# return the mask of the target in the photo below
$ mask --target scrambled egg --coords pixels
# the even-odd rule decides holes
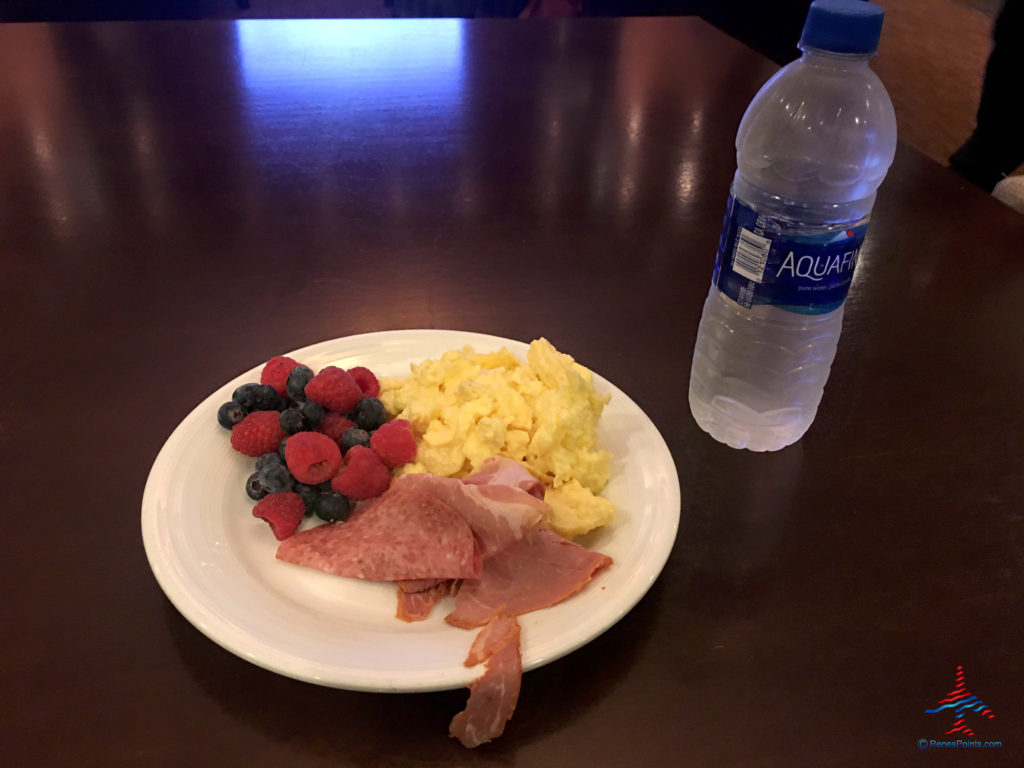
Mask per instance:
[[[551,508],[548,526],[564,537],[574,537],[612,521],[614,506],[597,495],[609,480],[609,452],[596,449],[596,424],[609,397],[595,392],[590,372],[542,338],[531,342],[524,365],[504,348],[494,353],[476,353],[470,346],[444,353],[441,358],[412,365],[408,379],[382,379],[380,397],[391,417],[409,419],[418,443],[416,461],[401,468],[403,473],[425,472],[441,476],[467,476],[490,456],[501,455],[520,461],[546,485],[545,499]]]

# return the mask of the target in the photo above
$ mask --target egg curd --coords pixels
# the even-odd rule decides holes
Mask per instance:
[[[419,473],[463,477],[475,471],[484,460],[497,454],[520,461],[546,485],[545,500],[551,509],[547,525],[564,537],[571,538],[612,522],[615,506],[598,495],[608,481],[610,452],[596,448],[596,424],[610,396],[596,393],[590,372],[543,338],[531,342],[524,365],[505,348],[493,353],[476,353],[470,346],[444,353],[440,359],[411,364],[408,378],[381,379],[380,398],[391,417],[409,419],[418,443],[416,460],[400,469],[401,473]]]

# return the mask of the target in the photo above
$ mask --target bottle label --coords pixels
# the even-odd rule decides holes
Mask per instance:
[[[793,224],[762,215],[730,194],[727,211],[718,248],[713,283],[726,295],[748,309],[755,305],[771,305],[796,313],[808,315],[823,314],[839,308],[844,302],[852,280],[859,250],[866,234],[868,217],[840,227],[830,226],[828,231],[805,235],[788,234]]]

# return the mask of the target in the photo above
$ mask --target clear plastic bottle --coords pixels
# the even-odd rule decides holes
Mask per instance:
[[[737,164],[711,286],[700,323],[691,370],[688,402],[696,422],[715,439],[734,447],[759,451],[779,449],[800,439],[813,421],[830,371],[842,325],[843,306],[877,190],[894,158],[897,122],[885,87],[867,65],[877,49],[883,18],[881,7],[862,0],[813,0],[800,42],[803,56],[782,69],[759,90],[742,119],[736,140]]]

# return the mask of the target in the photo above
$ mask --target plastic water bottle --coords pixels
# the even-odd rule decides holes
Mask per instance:
[[[696,422],[715,439],[734,447],[762,451],[779,449],[800,439],[814,419],[835,354],[843,318],[843,308],[876,193],[895,155],[896,120],[886,88],[867,65],[877,49],[883,18],[882,8],[865,0],[813,0],[799,41],[803,56],[780,70],[755,96],[741,122],[736,141],[738,170],[734,176],[710,290],[699,327],[690,376],[689,403]]]

